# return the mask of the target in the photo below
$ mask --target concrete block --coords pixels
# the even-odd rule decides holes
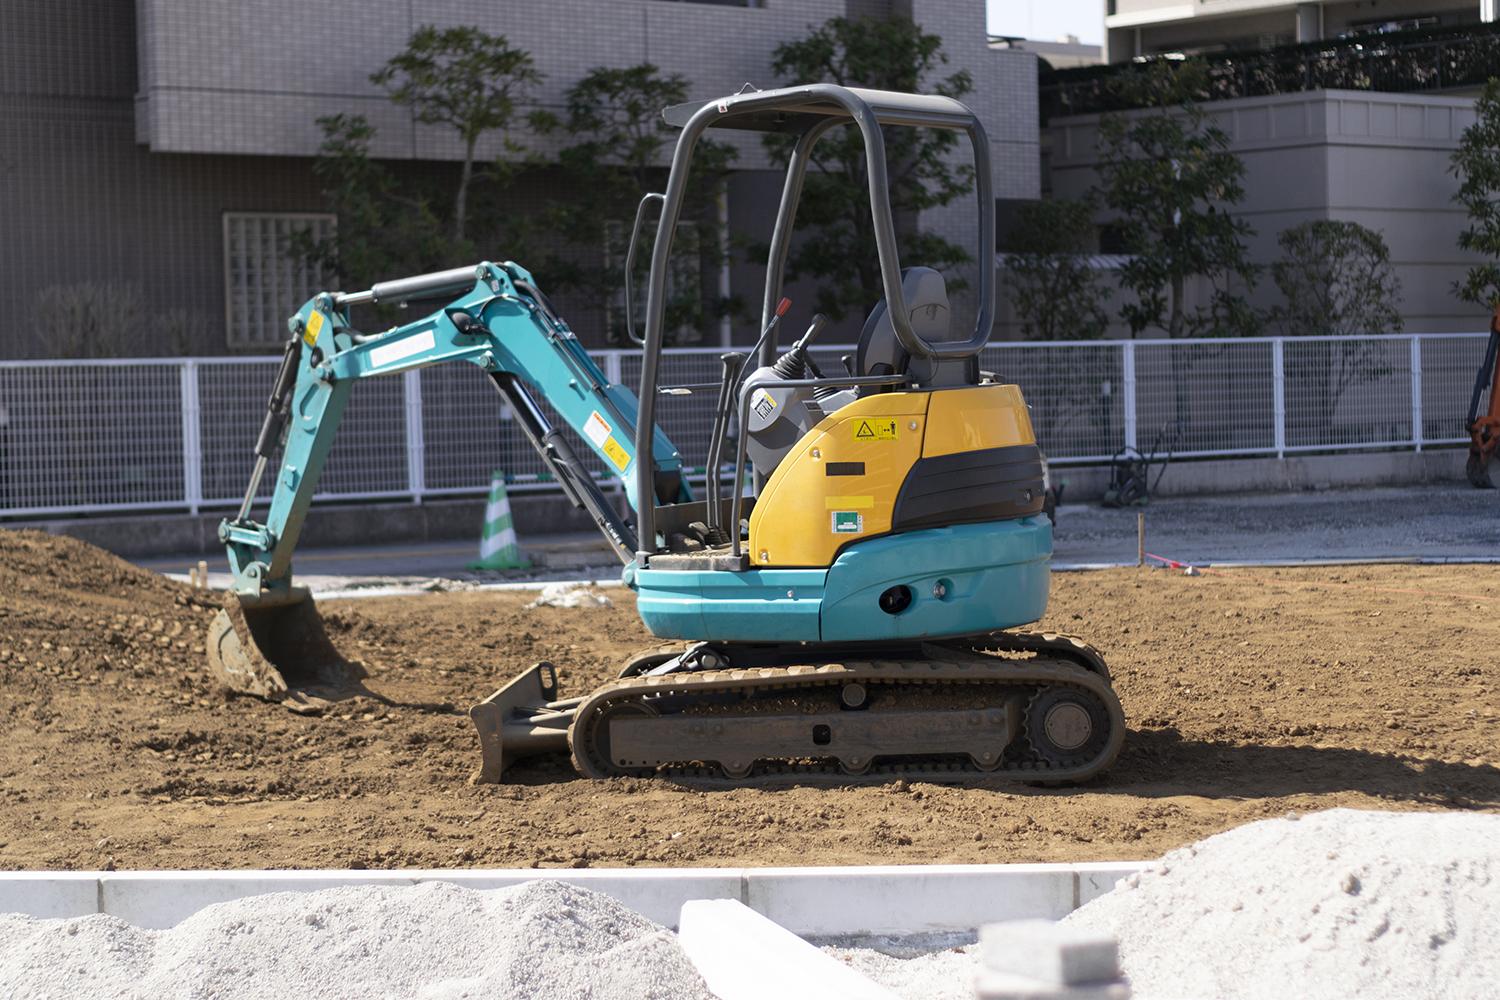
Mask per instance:
[[[100,910],[140,927],[154,929],[167,929],[209,905],[249,896],[275,892],[305,892],[345,885],[373,884],[384,885],[411,885],[416,883],[407,872],[395,871],[346,872],[342,871],[223,871],[205,870],[201,871],[144,871],[100,873]]]
[[[0,913],[19,913],[39,918],[72,918],[99,912],[99,890],[98,873],[42,871],[38,872],[12,871],[0,875]]]
[[[643,916],[669,927],[675,927],[683,904],[693,900],[742,900],[744,874],[738,869],[584,869],[550,870],[519,869],[486,871],[441,870],[403,872],[414,881],[443,881],[475,889],[495,889],[541,878],[553,879],[607,894]]]
[[[821,935],[919,934],[962,931],[968,932],[985,923],[1032,918],[1059,919],[1074,908],[1074,874],[1070,865],[992,865],[877,866],[858,868],[818,867],[751,870],[746,873],[748,905],[795,933]]]
[[[1065,986],[1105,983],[1118,979],[1120,975],[1117,943],[1111,935],[1045,920],[1027,920],[989,924],[981,927],[979,936],[981,963],[985,969]]]
[[[713,993],[723,1000],[827,1000],[898,1000],[897,995],[735,900],[699,900],[683,904],[679,921],[679,942]]]

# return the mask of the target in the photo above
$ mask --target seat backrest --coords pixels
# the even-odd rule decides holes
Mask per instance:
[[[939,271],[920,266],[903,269],[902,292],[908,309],[913,330],[929,343],[940,343],[949,340],[950,312],[945,282]],[[886,301],[883,297],[869,315],[861,332],[856,353],[855,374],[860,375],[881,375],[907,371],[910,356],[897,340]]]

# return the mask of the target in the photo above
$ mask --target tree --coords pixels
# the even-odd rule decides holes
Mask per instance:
[[[1400,284],[1391,267],[1389,251],[1381,234],[1356,223],[1333,220],[1314,220],[1285,230],[1277,237],[1283,256],[1271,266],[1273,278],[1286,302],[1272,312],[1289,336],[1356,335],[1400,332],[1403,324],[1399,309]],[[1295,346],[1291,378],[1311,380],[1313,384],[1293,397],[1312,400],[1316,423],[1310,430],[1320,444],[1328,438],[1341,397],[1350,387],[1387,377],[1391,371],[1382,342],[1365,339],[1338,341],[1321,340]]]
[[[334,234],[323,240],[313,240],[307,231],[294,233],[290,251],[338,275],[346,287],[362,287],[400,274],[451,266],[454,247],[428,197],[406,192],[389,170],[369,157],[369,147],[376,131],[363,116],[339,114],[316,119],[325,136],[312,168],[329,210],[339,219]]]
[[[1272,265],[1272,277],[1287,302],[1274,313],[1290,335],[1347,335],[1398,332],[1402,329],[1400,282],[1391,268],[1389,251],[1381,234],[1351,221],[1315,220],[1285,230],[1277,236],[1283,257]]]
[[[1092,197],[1078,200],[1047,200],[1029,203],[1020,208],[1013,237],[1014,249],[1005,255],[1005,269],[1010,280],[1013,301],[1021,320],[1023,337],[1036,340],[1092,339],[1102,336],[1109,321],[1103,307],[1110,297],[1086,258],[1096,205]]]
[[[1011,237],[1013,249],[1003,257],[1010,291],[1026,338],[1045,341],[1094,339],[1104,336],[1109,320],[1104,308],[1110,294],[1086,258],[1094,230],[1095,200],[1093,194],[1078,200],[1048,200],[1028,203],[1020,208]],[[1036,366],[1032,378],[1050,388],[1046,397],[1035,402],[1034,418],[1047,439],[1061,435],[1074,420],[1082,420],[1107,434],[1112,418],[1110,389],[1118,376],[1113,367],[1087,363],[1090,355],[1074,349],[1049,349],[1029,353],[1028,364]]]
[[[1476,120],[1464,131],[1458,147],[1451,156],[1451,171],[1460,179],[1460,188],[1453,198],[1468,212],[1469,226],[1459,234],[1459,248],[1486,257],[1485,261],[1470,268],[1462,282],[1454,282],[1453,293],[1461,300],[1490,310],[1500,305],[1500,80],[1490,78],[1476,103]]]
[[[797,221],[810,232],[793,246],[788,261],[789,278],[810,276],[821,280],[816,307],[837,320],[851,309],[867,310],[883,296],[869,201],[863,143],[858,129],[848,125],[830,131],[814,148]],[[802,40],[780,44],[773,54],[773,72],[792,83],[820,82],[909,92],[930,91],[959,98],[973,88],[967,71],[936,77],[947,61],[940,36],[926,33],[908,19],[831,18]],[[919,212],[946,205],[972,190],[973,167],[949,162],[960,138],[946,129],[883,128],[888,165],[891,206],[900,232],[903,259],[943,270],[969,261],[967,251],[935,234],[915,231]],[[764,140],[772,159],[784,166],[790,156],[792,140],[773,133]],[[949,277],[950,290],[963,284]]]
[[[551,283],[574,290],[610,319],[609,340],[624,341],[624,317],[616,307],[624,280],[623,265],[638,203],[644,193],[659,189],[666,173],[663,163],[677,133],[660,118],[662,108],[688,100],[688,82],[679,74],[664,76],[654,64],[642,63],[628,68],[594,68],[569,89],[563,118],[544,112],[531,115],[533,127],[543,133],[564,133],[570,143],[559,153],[559,164],[570,182],[569,198],[556,200],[544,214],[550,232],[561,236],[569,251],[543,262]],[[697,146],[678,239],[674,240],[674,281],[669,283],[665,326],[669,336],[678,329],[700,329],[710,309],[700,276],[703,265],[722,261],[727,250],[724,234],[711,234],[716,194],[736,153],[725,144],[703,139]],[[648,265],[656,229],[649,222],[643,228],[637,264],[642,271]],[[722,315],[733,303],[714,301],[711,310]],[[639,273],[635,288],[645,292]]]
[[[1243,241],[1254,233],[1249,224],[1226,211],[1243,198],[1244,164],[1228,150],[1229,139],[1189,97],[1195,90],[1196,73],[1191,65],[1173,69],[1158,61],[1147,73],[1127,78],[1127,86],[1144,88],[1134,99],[1153,110],[1138,115],[1112,114],[1101,119],[1100,164],[1105,205],[1117,215],[1117,224],[1129,256],[1121,269],[1121,281],[1137,298],[1121,310],[1135,336],[1154,326],[1171,337],[1252,333],[1258,318],[1243,296],[1233,290],[1235,280],[1253,287],[1256,269],[1249,263]],[[1193,276],[1206,279],[1210,287],[1210,303],[1190,310],[1185,303],[1186,284]]]
[[[441,29],[426,24],[410,37],[406,48],[370,77],[371,81],[385,89],[394,102],[412,108],[419,123],[447,125],[457,132],[465,148],[462,170],[454,199],[451,234],[456,242],[467,238],[466,214],[469,189],[475,175],[475,153],[479,140],[489,132],[506,132],[513,118],[517,101],[527,96],[542,78],[527,50],[512,47],[504,35],[491,35],[473,26]]]

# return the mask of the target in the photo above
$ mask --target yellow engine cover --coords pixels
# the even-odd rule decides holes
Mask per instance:
[[[1013,385],[988,385],[950,389],[881,393],[858,399],[820,421],[777,466],[752,510],[749,527],[749,553],[752,566],[829,567],[840,548],[854,541],[890,532],[896,499],[911,468],[919,459],[977,450],[1035,443],[1029,414],[1020,389]]]

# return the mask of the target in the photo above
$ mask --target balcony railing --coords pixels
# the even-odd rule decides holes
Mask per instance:
[[[1367,34],[1260,50],[1215,52],[1182,57],[1163,55],[1130,62],[1053,71],[1043,66],[1040,86],[1042,122],[1054,117],[1126,110],[1146,105],[1134,83],[1143,77],[1147,62],[1166,60],[1179,65],[1190,60],[1203,71],[1192,95],[1195,100],[1206,101],[1334,89],[1388,92],[1428,92],[1478,86],[1500,73],[1500,25],[1494,23],[1381,34]]]

